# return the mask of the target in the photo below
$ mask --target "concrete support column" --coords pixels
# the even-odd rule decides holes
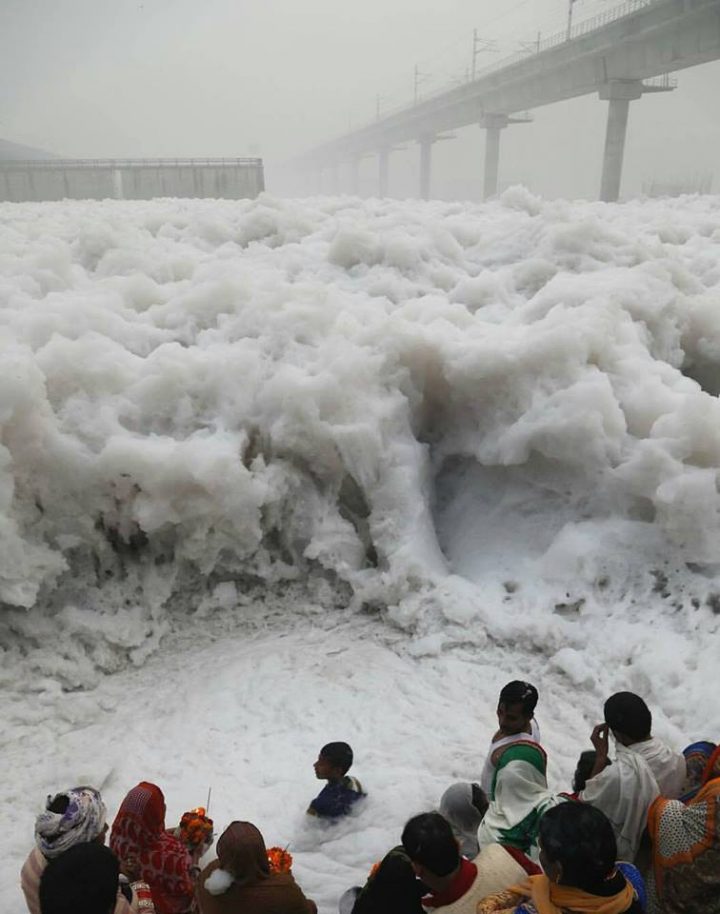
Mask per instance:
[[[389,147],[382,147],[379,152],[378,173],[378,193],[381,198],[387,197],[388,193],[389,161],[390,151]]]
[[[509,116],[502,114],[484,115],[480,125],[485,128],[486,132],[483,195],[484,199],[488,199],[497,193],[498,186],[500,139],[500,133],[509,123]]]
[[[488,127],[486,130],[486,145],[484,169],[484,173],[483,196],[486,200],[497,194],[498,184],[499,164],[500,132],[502,128],[498,127]]]
[[[642,83],[638,81],[611,81],[600,92],[600,99],[607,99],[609,103],[600,192],[600,200],[607,202],[615,202],[619,199],[630,101],[642,97]]]
[[[434,136],[423,136],[420,140],[420,198],[427,201],[430,197],[431,175],[432,147],[434,140]]]
[[[359,196],[359,183],[360,159],[355,158],[351,162],[351,191],[355,196]]]

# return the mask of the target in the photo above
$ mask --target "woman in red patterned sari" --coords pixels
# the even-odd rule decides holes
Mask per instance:
[[[157,914],[185,914],[193,907],[194,883],[191,875],[192,859],[183,843],[165,830],[165,801],[161,790],[156,785],[142,781],[126,795],[112,826],[109,846],[119,859],[135,863],[142,879],[149,884]]]

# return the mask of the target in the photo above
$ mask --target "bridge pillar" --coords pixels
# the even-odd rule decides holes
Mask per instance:
[[[612,80],[600,89],[599,98],[608,100],[609,104],[600,193],[600,200],[607,202],[615,202],[619,199],[630,101],[641,97],[643,90],[642,82],[635,80],[630,81]]]
[[[420,198],[427,201],[430,197],[431,173],[432,151],[432,146],[435,138],[429,134],[420,138]]]
[[[351,188],[352,192],[355,196],[359,196],[359,181],[360,159],[356,158],[351,161],[351,180],[352,184]]]
[[[510,123],[509,116],[502,114],[488,114],[483,117],[480,124],[486,131],[486,137],[484,171],[483,198],[487,199],[497,194],[499,167],[500,132]]]
[[[390,147],[382,147],[379,152],[378,173],[378,193],[381,198],[388,197],[388,185],[389,165]]]

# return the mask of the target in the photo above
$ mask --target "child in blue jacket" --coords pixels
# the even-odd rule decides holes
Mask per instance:
[[[355,803],[365,795],[358,780],[346,774],[353,762],[353,751],[346,742],[331,742],[322,747],[314,767],[316,777],[321,780],[326,780],[327,784],[312,802],[307,810],[308,814],[330,819],[336,819],[348,814]]]

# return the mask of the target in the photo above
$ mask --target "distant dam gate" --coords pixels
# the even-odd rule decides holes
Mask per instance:
[[[262,158],[194,158],[190,159],[174,159],[12,160],[0,161],[0,201],[18,202],[29,201],[53,201],[65,199],[107,199],[145,200],[160,197],[243,199],[255,197],[264,190],[264,174]]]

